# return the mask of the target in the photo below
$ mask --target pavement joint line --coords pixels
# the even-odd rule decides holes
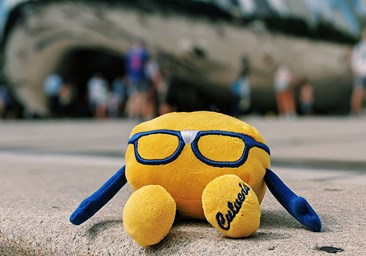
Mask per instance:
[[[281,158],[271,157],[271,165],[277,167],[290,167],[294,169],[305,168],[313,169],[317,169],[340,171],[344,171],[346,170],[361,173],[366,173],[366,161],[335,160],[328,159],[324,159],[286,158]],[[95,151],[91,152],[87,151],[79,151],[75,152],[71,151],[51,151],[47,149],[16,149],[0,149],[0,154],[11,154],[27,156],[36,156],[69,157],[75,158],[76,157],[86,157],[84,158],[96,157],[113,160],[124,160],[125,150],[118,153],[114,151],[105,151],[101,152]]]
[[[346,171],[344,170],[355,171],[361,173],[366,173],[366,161],[357,161],[341,160],[319,159],[305,159],[293,158],[289,159],[281,158],[275,158],[271,157],[271,165],[279,167],[290,167],[295,169],[302,168],[308,168],[321,169],[328,170],[326,169],[337,171]]]
[[[338,135],[334,135],[326,137],[322,134],[319,138],[311,136],[301,137],[296,136],[292,137],[275,139],[275,138],[272,139],[268,141],[271,146],[292,146],[315,145],[329,145],[349,143],[360,142],[360,140],[361,134],[352,134],[352,136],[349,135],[351,134],[336,134]],[[362,136],[366,137],[366,133],[362,133]]]

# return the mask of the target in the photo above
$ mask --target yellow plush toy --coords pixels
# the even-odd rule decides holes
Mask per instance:
[[[123,214],[124,228],[135,241],[142,246],[149,246],[160,242],[169,232],[173,224],[176,212],[188,218],[205,219],[225,236],[237,238],[249,236],[259,228],[261,211],[260,204],[268,187],[274,195],[290,214],[311,231],[320,231],[321,227],[320,219],[305,199],[296,195],[270,170],[270,151],[260,133],[253,127],[235,118],[215,112],[170,113],[137,125],[131,133],[126,154],[126,166],[122,168],[96,192],[84,200],[71,216],[70,221],[78,226],[93,215],[110,200],[127,181],[134,191],[124,207]]]

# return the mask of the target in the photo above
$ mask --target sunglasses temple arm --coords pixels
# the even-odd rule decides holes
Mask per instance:
[[[273,171],[267,169],[264,179],[268,188],[274,196],[285,209],[298,221],[302,224],[308,229],[315,232],[319,232],[321,229],[321,222],[319,217],[307,201],[302,197],[298,196],[288,187],[284,183]]]
[[[70,218],[70,222],[75,225],[80,225],[91,217],[105,205],[108,201],[114,197],[114,196],[127,182],[125,174],[125,166],[124,166],[118,170],[104,185],[91,195],[82,201],[76,210],[71,214]]]

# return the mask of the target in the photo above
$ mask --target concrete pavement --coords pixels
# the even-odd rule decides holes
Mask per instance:
[[[261,228],[250,239],[230,239],[222,237],[215,229],[205,222],[178,220],[167,237],[158,245],[143,249],[135,244],[123,229],[121,211],[131,192],[128,185],[93,218],[81,226],[73,226],[68,220],[70,214],[85,196],[90,195],[124,163],[123,156],[130,131],[136,123],[122,120],[110,121],[100,121],[85,120],[71,121],[1,122],[0,128],[0,255],[240,255],[326,255],[333,250],[342,255],[365,255],[364,228],[366,224],[365,210],[366,176],[366,158],[363,150],[366,145],[366,118],[312,118],[288,120],[269,118],[250,117],[245,120],[260,130],[271,150],[273,169],[296,193],[306,198],[317,211],[323,221],[323,232],[315,233],[303,229],[268,192],[262,204]]]

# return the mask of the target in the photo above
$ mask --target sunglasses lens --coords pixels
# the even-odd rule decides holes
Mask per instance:
[[[138,151],[140,155],[143,159],[150,160],[162,160],[167,158],[174,154],[177,149],[179,145],[179,140],[177,136],[168,134],[157,133],[159,134],[152,134],[141,137],[138,141]]]
[[[212,161],[221,162],[234,162],[239,160],[242,156],[245,148],[245,144],[243,140],[239,138],[223,135],[219,135],[214,134],[208,135],[201,136],[199,140],[197,145],[199,150],[203,157]]]

